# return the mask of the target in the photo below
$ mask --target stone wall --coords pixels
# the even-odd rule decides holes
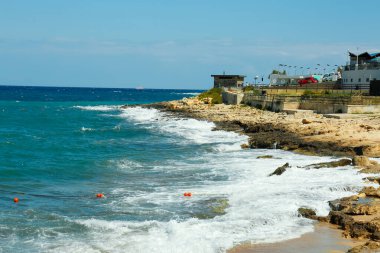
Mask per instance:
[[[290,96],[259,96],[247,93],[244,96],[242,103],[261,109],[265,109],[273,111],[279,111],[299,109],[304,110],[311,110],[317,113],[325,114],[338,113],[380,113],[380,97],[338,97],[334,98],[328,97],[312,97]]]
[[[244,94],[242,93],[234,93],[230,92],[226,91],[228,92],[222,92],[222,100],[224,104],[233,104],[231,105],[241,104],[242,100],[243,100]]]

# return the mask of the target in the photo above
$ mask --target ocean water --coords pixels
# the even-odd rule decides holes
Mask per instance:
[[[330,211],[326,201],[354,194],[363,184],[360,174],[350,166],[333,169],[304,169],[305,165],[333,160],[333,157],[309,157],[279,150],[241,150],[240,145],[247,142],[246,136],[224,131],[213,131],[214,123],[189,119],[185,119],[155,110],[138,107],[122,109],[120,105],[146,103],[177,99],[194,95],[200,91],[168,90],[89,89],[26,87],[0,87],[0,252],[84,252],[93,253],[116,252],[146,252],[211,253],[222,252],[242,242],[258,243],[279,241],[294,238],[313,230],[312,221],[297,216],[297,209],[303,205],[316,209],[319,215],[326,215]],[[288,161],[292,167],[282,175],[267,177],[272,171]],[[256,159],[261,155],[273,155],[274,159]],[[184,197],[183,192],[192,192],[192,197]],[[104,193],[104,198],[96,198],[96,193]],[[20,198],[18,203],[12,202],[15,197]]]

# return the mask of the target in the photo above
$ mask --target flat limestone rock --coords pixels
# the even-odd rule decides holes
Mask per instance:
[[[341,167],[351,165],[351,159],[341,159],[337,161],[328,162],[313,164],[306,166],[306,168],[312,168],[316,169],[325,168],[330,168]]]

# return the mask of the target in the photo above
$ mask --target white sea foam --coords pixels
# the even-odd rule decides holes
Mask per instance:
[[[48,252],[158,252],[210,253],[223,252],[241,242],[249,241],[253,243],[279,241],[296,237],[313,230],[312,221],[297,216],[297,209],[303,205],[315,209],[318,215],[326,215],[329,209],[326,201],[354,194],[346,188],[354,188],[363,185],[360,175],[350,166],[334,169],[312,169],[298,168],[314,162],[330,161],[332,159],[316,157],[312,158],[281,151],[274,151],[270,153],[283,159],[255,159],[262,151],[242,151],[223,156],[219,152],[202,158],[211,161],[207,165],[218,173],[230,175],[229,181],[184,188],[179,186],[176,190],[162,188],[162,191],[123,197],[111,204],[118,205],[125,210],[140,203],[154,203],[163,207],[175,203],[180,203],[184,206],[190,206],[201,200],[205,200],[218,196],[227,197],[230,205],[225,215],[206,220],[195,219],[179,220],[173,219],[167,222],[157,221],[134,222],[128,221],[110,221],[99,219],[80,219],[71,221],[86,227],[91,231],[87,239],[79,238],[69,242],[62,238],[57,247]],[[269,173],[285,162],[289,162],[293,166],[280,176],[267,177]],[[194,194],[190,199],[186,199],[181,196],[184,191],[190,191]],[[180,164],[183,170],[191,169],[191,165]]]
[[[76,108],[81,110],[96,111],[112,111],[119,110],[120,108],[120,106],[103,105],[99,105],[97,106],[73,106],[73,108]]]
[[[177,119],[155,110],[139,108],[129,108],[122,111],[120,116],[142,127],[174,136],[181,140],[198,144],[215,144],[215,148],[202,156],[188,160],[174,161],[169,164],[157,165],[154,170],[164,173],[188,173],[199,174],[199,179],[207,177],[196,169],[201,169],[218,176],[225,176],[226,180],[218,181],[188,182],[184,184],[158,187],[152,192],[139,192],[126,188],[117,188],[112,192],[120,197],[108,203],[113,210],[127,211],[138,208],[141,204],[154,204],[156,208],[140,210],[145,212],[169,213],[168,206],[177,205],[190,208],[198,203],[215,198],[227,198],[229,205],[225,214],[209,219],[179,219],[173,213],[171,221],[148,220],[143,222],[106,220],[101,218],[78,219],[69,221],[79,225],[84,226],[88,232],[81,238],[69,238],[62,236],[44,245],[44,252],[114,252],[191,253],[216,253],[223,252],[237,244],[248,241],[253,243],[272,242],[295,238],[313,230],[312,221],[298,216],[297,209],[303,206],[315,209],[318,215],[327,215],[329,211],[328,201],[353,194],[363,185],[362,176],[351,166],[329,169],[305,169],[306,165],[334,160],[328,157],[309,157],[279,150],[240,150],[240,144],[247,141],[246,137],[233,133],[221,131],[211,131],[215,124],[191,119]],[[142,167],[142,165],[126,159],[112,162],[121,169],[128,170]],[[287,162],[291,165],[282,176],[268,176],[272,171]],[[260,155],[274,155],[274,159],[256,159]],[[193,196],[187,199],[182,196],[183,192],[192,192]]]
[[[174,93],[172,94],[183,95],[187,95],[196,96],[202,93],[198,92],[186,92],[184,93]]]
[[[82,132],[93,131],[95,130],[91,128],[82,127],[81,130]]]
[[[124,109],[121,116],[144,127],[153,129],[160,132],[180,137],[197,144],[216,143],[225,143],[225,145],[216,148],[225,151],[229,149],[235,150],[238,145],[240,150],[240,144],[247,142],[247,136],[237,134],[233,132],[217,131],[211,131],[215,126],[215,124],[211,122],[201,121],[193,119],[189,119],[168,117],[168,115],[155,109],[149,109],[138,107]],[[229,147],[227,149],[227,143]]]

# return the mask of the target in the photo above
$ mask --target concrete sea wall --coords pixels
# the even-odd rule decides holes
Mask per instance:
[[[244,93],[226,92],[222,92],[222,100],[224,104],[232,104],[236,105],[237,104],[241,104],[242,101],[244,96]]]
[[[259,96],[252,93],[240,93],[222,92],[223,103],[228,104],[238,104],[242,103],[248,105],[261,109],[265,109],[273,111],[296,110],[294,109],[311,110],[317,113],[327,114],[336,113],[380,113],[380,97],[368,96],[337,97],[318,97],[296,96],[266,95]]]

